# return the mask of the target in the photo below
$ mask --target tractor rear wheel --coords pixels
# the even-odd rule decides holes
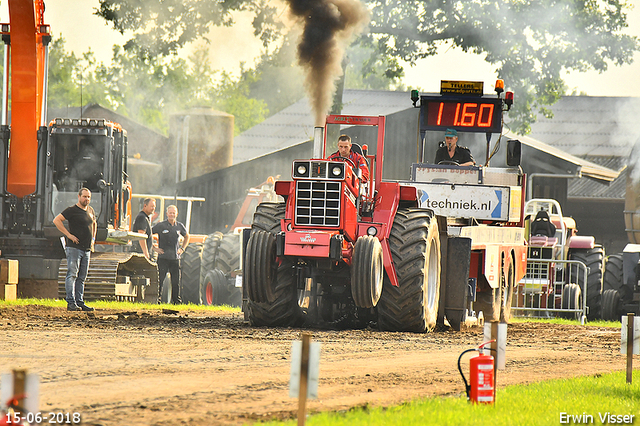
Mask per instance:
[[[201,280],[204,280],[206,274],[210,271],[214,269],[214,264],[217,254],[220,243],[223,238],[223,234],[220,232],[215,232],[208,235],[204,242],[202,255],[201,276]]]
[[[202,243],[189,243],[181,257],[181,297],[184,303],[201,304],[201,273],[202,253],[203,247]]]
[[[562,309],[581,309],[582,305],[582,294],[581,289],[578,285],[574,284],[565,284],[562,291],[562,303],[561,305]],[[562,312],[561,315],[562,318],[573,319],[580,319],[581,313],[579,312]]]
[[[223,274],[228,275],[239,267],[240,261],[240,240],[241,234],[232,233],[230,234],[225,234],[220,242],[214,263],[213,268],[221,271]],[[227,304],[231,306],[240,306],[242,298],[242,292],[241,288],[227,286],[224,291],[220,293],[221,298],[217,304]]]
[[[586,287],[585,293],[584,276],[582,270],[574,265],[571,268],[571,276],[575,278],[575,282],[580,286],[583,296],[586,292],[586,296],[588,311],[587,319],[592,320],[600,317],[603,281],[604,259],[604,250],[601,246],[597,246],[589,250],[572,251],[570,259],[581,261],[588,267]]]
[[[410,209],[399,209],[395,216],[389,239],[390,248],[398,277],[399,286],[395,287],[390,284],[389,278],[385,277],[382,293],[378,305],[379,328],[383,330],[422,332],[432,329],[436,323],[439,303],[441,259],[438,226],[432,211],[412,208]]]
[[[252,226],[252,233],[256,230],[261,230],[275,234],[281,231],[281,219],[284,218],[285,212],[285,204],[283,203],[263,202],[257,206],[254,214]]]
[[[383,268],[382,247],[379,240],[372,236],[361,236],[356,242],[353,252],[353,257],[351,269],[351,291],[356,307],[361,308],[371,308],[377,305],[382,291],[383,279],[384,272]]]
[[[604,292],[608,290],[618,290],[622,287],[623,281],[623,259],[622,254],[615,254],[607,257],[607,260],[605,266],[603,280],[603,299],[604,297]],[[604,299],[603,301],[603,307],[604,305]]]
[[[505,323],[509,322],[511,315],[511,309],[513,298],[513,294],[515,286],[515,267],[513,257],[509,255],[509,267],[507,268],[503,267],[501,290],[501,300],[500,321]],[[506,268],[506,274],[504,273]]]
[[[618,291],[613,289],[608,289],[603,292],[602,299],[602,319],[606,321],[616,321],[620,320],[621,316],[621,299]]]
[[[170,304],[172,299],[172,290],[171,275],[169,272],[165,277],[162,283],[162,289],[161,293],[160,298],[161,303],[168,304]]]

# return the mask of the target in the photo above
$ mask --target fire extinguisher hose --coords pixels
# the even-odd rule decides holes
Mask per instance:
[[[479,351],[479,349],[475,348],[471,348],[473,349],[468,349],[462,352],[459,357],[458,360],[458,369],[459,371],[465,386],[465,390],[468,399],[470,396],[470,386],[467,381],[465,377],[461,368],[461,360],[464,354],[469,353],[467,352]]]

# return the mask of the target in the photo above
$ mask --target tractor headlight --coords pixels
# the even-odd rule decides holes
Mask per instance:
[[[343,162],[333,162],[329,164],[329,168],[330,174],[328,177],[332,179],[343,179],[345,175],[345,167]]]
[[[367,228],[367,235],[372,236],[376,236],[378,232],[377,228],[373,226],[371,226]]]
[[[293,177],[296,178],[308,178],[309,176],[310,169],[309,164],[309,162],[305,162],[299,161],[298,162],[294,162],[293,167]]]

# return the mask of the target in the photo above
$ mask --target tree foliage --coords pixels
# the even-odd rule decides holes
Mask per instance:
[[[97,103],[166,134],[169,126],[168,117],[171,113],[197,106],[212,107],[236,115],[235,130],[237,134],[263,120],[268,113],[266,103],[248,97],[249,87],[256,79],[256,75],[244,75],[237,79],[227,74],[220,75],[210,67],[207,49],[199,49],[187,60],[171,56],[153,56],[142,54],[134,47],[128,51],[114,45],[112,61],[109,65],[96,62],[91,51],[78,58],[64,49],[64,39],[60,38],[53,41],[50,52],[49,89],[49,108],[62,108]]]
[[[625,0],[459,0],[455,1],[393,0],[369,0],[371,15],[370,33],[363,37],[365,41],[377,47],[377,54],[386,57],[399,58],[412,63],[427,56],[436,54],[439,46],[446,42],[462,48],[466,52],[485,55],[487,62],[496,65],[496,73],[516,94],[516,103],[510,115],[513,129],[527,134],[537,112],[550,113],[545,107],[557,101],[567,90],[563,77],[567,70],[585,71],[592,69],[604,72],[610,63],[620,65],[631,62],[634,51],[638,50],[638,39],[622,33],[627,26],[626,13],[630,6]]]
[[[551,114],[547,108],[568,90],[562,76],[568,71],[606,70],[610,64],[619,65],[630,63],[634,53],[639,47],[637,38],[623,34],[627,24],[627,12],[632,5],[625,0],[364,0],[370,12],[371,20],[368,33],[359,39],[361,46],[373,53],[358,67],[362,75],[361,84],[381,88],[383,78],[395,81],[404,74],[399,59],[414,64],[417,60],[436,54],[442,45],[454,45],[467,52],[484,55],[486,61],[496,66],[497,77],[504,79],[508,87],[516,93],[516,103],[510,114],[512,129],[526,133],[538,113]],[[277,11],[265,0],[228,0],[214,3],[195,0],[100,0],[99,15],[111,22],[121,32],[132,31],[134,36],[127,46],[144,46],[145,52],[170,53],[189,42],[206,35],[210,25],[232,25],[232,13],[245,10],[254,13],[254,31],[265,43],[274,40],[281,28],[276,20]]]
[[[277,9],[269,4],[269,0],[233,0],[213,1],[191,0],[99,0],[99,7],[96,13],[112,24],[115,29],[122,33],[129,30],[135,34],[124,46],[126,50],[135,50],[142,54],[159,55],[175,54],[179,48],[196,39],[205,39],[212,25],[219,26],[229,26],[233,24],[233,12],[248,11],[253,14],[254,34],[266,44],[279,34],[282,25],[275,18]]]

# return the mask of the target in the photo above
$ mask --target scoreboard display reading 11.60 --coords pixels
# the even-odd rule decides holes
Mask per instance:
[[[456,98],[437,96],[421,96],[421,130],[444,130],[451,128],[465,132],[500,133],[501,129],[502,109],[502,100],[497,98],[471,97]]]

